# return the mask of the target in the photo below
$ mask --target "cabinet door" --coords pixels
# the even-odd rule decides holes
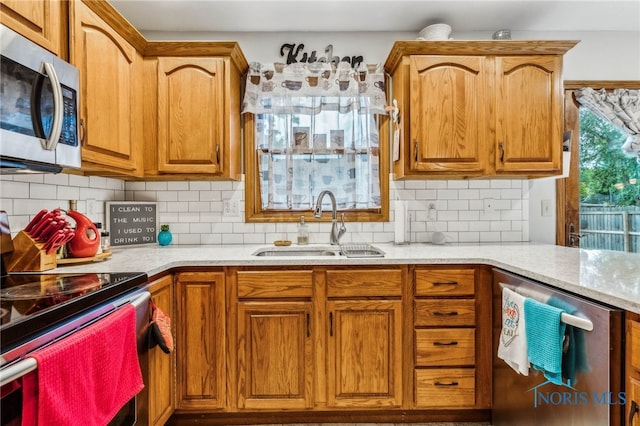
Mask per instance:
[[[66,22],[62,19],[65,2],[58,0],[0,0],[0,22],[10,28],[55,54],[61,57],[66,58],[66,51],[63,47],[66,40]]]
[[[489,131],[487,111],[489,99],[486,90],[487,61],[483,56],[412,56],[410,66],[410,121],[411,136],[405,140],[411,145],[404,151],[410,156],[410,167],[411,171],[453,173],[462,172],[466,175],[482,174],[486,167],[486,149]]]
[[[221,173],[224,143],[224,126],[222,118],[224,114],[224,60],[220,58],[168,58],[160,57],[158,61],[158,171],[177,173]]]
[[[313,373],[312,369],[311,302],[241,302],[238,306],[238,408],[276,409],[300,409],[312,407],[313,402],[312,397]]]
[[[562,56],[547,55],[543,56],[528,56],[496,57],[496,80],[497,101],[496,108],[496,133],[495,166],[497,172],[516,172],[527,173],[560,171],[560,160],[562,149],[563,119],[563,97],[561,81]]]
[[[148,420],[149,425],[164,425],[173,412],[174,404],[174,396],[173,367],[175,362],[174,353],[167,354],[162,351],[158,345],[156,347],[149,349],[149,354],[148,403],[148,410],[149,408]],[[173,275],[168,275],[152,283],[149,287],[151,298],[158,308],[173,318]],[[172,324],[175,328],[175,319]]]
[[[380,300],[362,301],[343,301],[327,301],[327,310],[329,318],[328,331],[328,395],[327,405],[334,407],[397,407],[402,405],[402,329],[401,302]]]
[[[136,175],[141,173],[139,149],[142,143],[140,127],[142,111],[138,106],[138,92],[142,90],[142,64],[141,57],[131,45],[82,2],[74,1],[72,5],[75,32],[72,42],[72,61],[80,72],[80,112],[81,126],[84,130],[82,152],[83,170],[98,169],[128,175]]]
[[[177,360],[177,409],[203,409],[222,408],[225,404],[225,350],[224,345],[225,337],[224,274],[207,272],[181,273],[177,275],[177,302],[176,306],[177,328],[176,356]]]

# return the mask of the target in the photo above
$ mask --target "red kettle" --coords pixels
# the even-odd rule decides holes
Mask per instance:
[[[92,257],[96,255],[100,245],[100,235],[96,227],[89,218],[75,210],[67,210],[67,215],[76,221],[75,235],[67,244],[67,252],[73,257],[77,258]]]

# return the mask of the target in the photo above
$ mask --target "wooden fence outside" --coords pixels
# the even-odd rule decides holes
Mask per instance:
[[[602,249],[640,253],[640,206],[612,207],[597,205],[580,205],[580,232],[583,236],[580,240],[580,247],[590,249]]]

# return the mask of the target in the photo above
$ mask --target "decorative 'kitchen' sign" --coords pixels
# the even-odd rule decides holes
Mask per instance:
[[[327,45],[324,51],[327,56],[318,57],[316,49],[309,54],[303,51],[305,45],[301,43],[300,44],[290,43],[284,43],[280,49],[280,55],[284,58],[286,54],[286,65],[299,62],[306,63],[322,62],[338,64],[340,62],[349,62],[354,69],[363,62],[363,56],[345,56],[341,58],[333,55],[333,45],[331,44]],[[301,58],[298,57],[302,53]]]
[[[133,245],[155,243],[157,232],[157,203],[151,202],[126,202],[106,202],[107,230],[110,230],[110,240],[111,246]]]

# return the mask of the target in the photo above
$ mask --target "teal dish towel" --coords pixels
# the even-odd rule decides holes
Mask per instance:
[[[528,357],[531,364],[535,369],[540,370],[549,381],[556,384],[563,384],[562,377],[563,341],[566,325],[560,321],[563,310],[537,301],[528,297],[524,304],[524,310],[527,320],[525,325]]]

